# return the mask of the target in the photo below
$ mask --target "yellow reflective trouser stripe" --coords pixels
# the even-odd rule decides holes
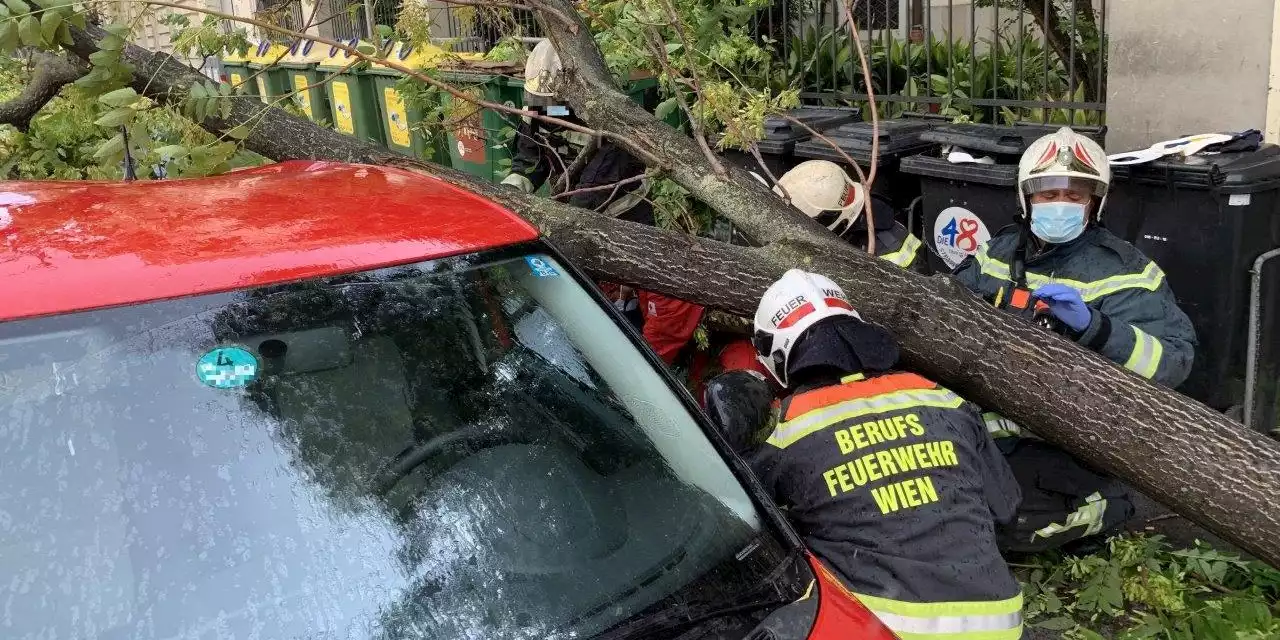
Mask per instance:
[[[860,373],[855,373],[841,378],[840,383],[845,384],[852,382],[865,380],[865,375]]]
[[[1027,282],[1033,289],[1052,282],[1066,285],[1079,290],[1084,301],[1090,302],[1124,289],[1136,288],[1154,291],[1160,286],[1165,276],[1161,269],[1154,262],[1150,262],[1141,272],[1137,273],[1117,275],[1091,282],[1087,282],[1051,277],[1029,272],[1026,274]],[[1010,280],[1009,265],[987,255],[985,244],[975,257],[983,274],[1004,280]]]
[[[965,402],[962,398],[945,389],[892,392],[871,397],[845,401],[820,409],[811,411],[789,421],[779,423],[766,442],[778,448],[785,448],[809,435],[847,419],[869,414],[903,410],[916,407],[958,408]]]
[[[1017,436],[1021,434],[1021,428],[1014,422],[994,412],[983,413],[983,417],[988,433],[994,438]]]
[[[910,266],[918,254],[918,250],[922,245],[921,241],[912,235],[907,235],[900,248],[895,251],[885,254],[880,257],[896,265],[904,268]]]
[[[1046,539],[1074,528],[1083,526],[1086,528],[1083,535],[1087,536],[1098,533],[1102,528],[1104,524],[1103,516],[1106,510],[1107,502],[1099,493],[1095,492],[1086,498],[1086,504],[1069,515],[1063,524],[1053,523],[1034,532],[1031,538],[1032,542],[1038,537]]]
[[[898,601],[855,593],[862,603],[902,639],[944,638],[958,640],[1019,640],[1022,630],[1022,598],[1021,593],[1006,600],[987,602],[964,602],[918,603]]]
[[[1160,340],[1142,331],[1136,327],[1132,327],[1135,334],[1135,342],[1132,352],[1123,366],[1149,379],[1153,378],[1157,371],[1163,354],[1163,345]]]

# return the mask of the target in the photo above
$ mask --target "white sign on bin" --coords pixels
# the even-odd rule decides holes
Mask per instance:
[[[989,240],[991,236],[987,227],[974,213],[963,207],[955,206],[943,210],[936,219],[933,231],[933,241],[936,252],[949,268],[953,268],[960,264],[966,257],[976,254],[979,248]]]

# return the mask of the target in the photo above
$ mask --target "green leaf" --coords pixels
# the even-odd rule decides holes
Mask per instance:
[[[43,44],[43,40],[39,20],[33,16],[29,15],[20,21],[18,28],[19,37],[22,45],[37,47]]]
[[[132,87],[126,87],[109,92],[97,98],[99,102],[110,107],[127,107],[137,102],[139,96]]]
[[[1065,631],[1073,628],[1078,625],[1072,618],[1064,616],[1061,616],[1034,623],[1035,627],[1059,631]]]
[[[40,24],[42,37],[44,41],[50,43],[55,42],[55,38],[58,28],[62,23],[62,16],[55,12],[49,11],[44,11],[41,17]]]
[[[366,55],[372,55],[376,53],[377,49],[371,44],[365,43],[357,45],[356,50],[359,52]]]
[[[131,122],[136,114],[136,110],[131,107],[119,107],[104,114],[93,123],[99,126],[110,128],[118,127]]]
[[[120,60],[120,51],[101,50],[90,54],[89,59],[90,63],[95,66],[111,66]]]
[[[125,46],[125,41],[123,37],[112,34],[103,38],[97,45],[100,50],[105,51],[121,51]]]
[[[171,160],[177,159],[187,155],[189,152],[186,146],[180,145],[167,145],[154,149],[155,153],[162,157],[166,157]]]
[[[6,4],[0,3],[0,18],[6,18],[10,16],[10,11]]]
[[[378,36],[383,39],[387,39],[391,37],[394,33],[394,29],[386,25],[380,24],[375,26],[375,31]]]
[[[4,0],[5,4],[12,12],[15,17],[31,13],[31,7],[22,0]]]
[[[116,154],[123,152],[125,144],[124,139],[122,134],[117,134],[101,145],[94,154],[93,157],[100,160],[104,159]]]
[[[87,27],[87,21],[86,14],[83,12],[73,12],[67,20],[72,26],[83,30]]]
[[[19,46],[20,40],[17,26],[13,20],[6,20],[0,24],[0,52],[5,53],[11,52]]]
[[[655,109],[655,117],[659,120],[664,120],[678,108],[678,98],[674,96],[661,102]]]
[[[189,98],[194,99],[203,98],[207,96],[206,88],[201,84],[198,83],[193,85],[189,88]]]
[[[229,97],[224,97],[219,100],[220,106],[220,114],[223,119],[226,119],[230,117],[232,109],[232,101]]]
[[[63,45],[70,46],[74,44],[74,39],[71,33],[69,24],[67,22],[63,22],[57,29],[56,36],[57,41]]]
[[[241,124],[227,131],[227,135],[232,138],[238,140],[244,140],[251,134],[251,130],[246,124]]]
[[[103,29],[109,33],[126,39],[132,32],[131,28],[125,24],[114,23],[103,26]]]

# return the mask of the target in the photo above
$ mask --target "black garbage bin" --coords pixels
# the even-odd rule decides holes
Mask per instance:
[[[918,177],[920,182],[923,237],[931,265],[936,272],[950,271],[1003,227],[1015,221],[1020,210],[1016,196],[1017,165],[1024,151],[1036,140],[1059,129],[1057,125],[1021,125],[948,124],[936,126],[920,136],[922,140],[936,144],[940,152],[950,147],[960,147],[975,157],[991,157],[996,164],[954,163],[938,154],[924,154],[904,159],[900,172]],[[1092,138],[1100,144],[1104,142],[1105,128],[1074,128],[1077,132]]]
[[[797,164],[794,154],[796,144],[811,139],[811,133],[806,129],[781,116],[767,116],[764,123],[764,136],[758,143],[760,154],[769,172],[777,178]],[[789,116],[820,132],[847,123],[859,121],[862,117],[858,108],[801,107],[787,112]],[[767,179],[766,175],[761,172],[760,164],[749,152],[731,148],[723,150],[722,155],[728,160],[749,171],[753,171]],[[718,143],[718,138],[712,143]]]
[[[905,117],[901,119],[880,121],[878,167],[873,192],[890,201],[898,213],[905,211],[920,193],[918,178],[898,171],[903,158],[936,149],[936,144],[922,140],[922,136],[943,121],[930,118]],[[872,123],[860,122],[846,124],[820,132],[837,145],[866,172],[870,164],[873,136]],[[845,159],[823,140],[814,138],[795,145],[795,154],[798,159],[823,159],[846,165]],[[904,216],[899,215],[900,221],[906,221]]]
[[[1179,390],[1222,411],[1243,405],[1251,311],[1251,272],[1256,258],[1280,245],[1280,146],[1266,145],[1256,151],[1156,161],[1148,164],[1114,168],[1113,184],[1103,220],[1108,229],[1135,245],[1162,268],[1183,310],[1189,315],[1199,337],[1194,370]],[[1280,270],[1280,259],[1263,265],[1258,305],[1258,385],[1250,420],[1253,427],[1267,431],[1277,426],[1276,381],[1280,374]]]

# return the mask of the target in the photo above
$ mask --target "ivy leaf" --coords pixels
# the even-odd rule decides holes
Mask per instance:
[[[29,14],[19,22],[18,29],[19,37],[22,45],[36,47],[40,46],[43,42],[39,19]]]
[[[22,0],[4,0],[7,7],[11,10],[15,17],[18,16],[27,14],[31,12],[30,6]]]
[[[94,124],[100,126],[110,128],[118,127],[131,122],[136,114],[136,110],[131,107],[119,107],[107,112],[97,119]]]
[[[41,32],[43,40],[50,43],[54,42],[58,28],[62,23],[62,16],[55,12],[49,11],[45,11],[42,15],[40,21]]]
[[[251,130],[246,124],[241,124],[227,131],[227,135],[232,138],[238,140],[244,140],[251,134]]]
[[[102,160],[119,153],[123,152],[125,144],[123,134],[117,134],[101,145],[93,155],[94,159]]]
[[[105,94],[99,97],[98,101],[105,105],[112,107],[126,107],[136,103],[139,97],[135,90],[130,87],[125,87]]]

